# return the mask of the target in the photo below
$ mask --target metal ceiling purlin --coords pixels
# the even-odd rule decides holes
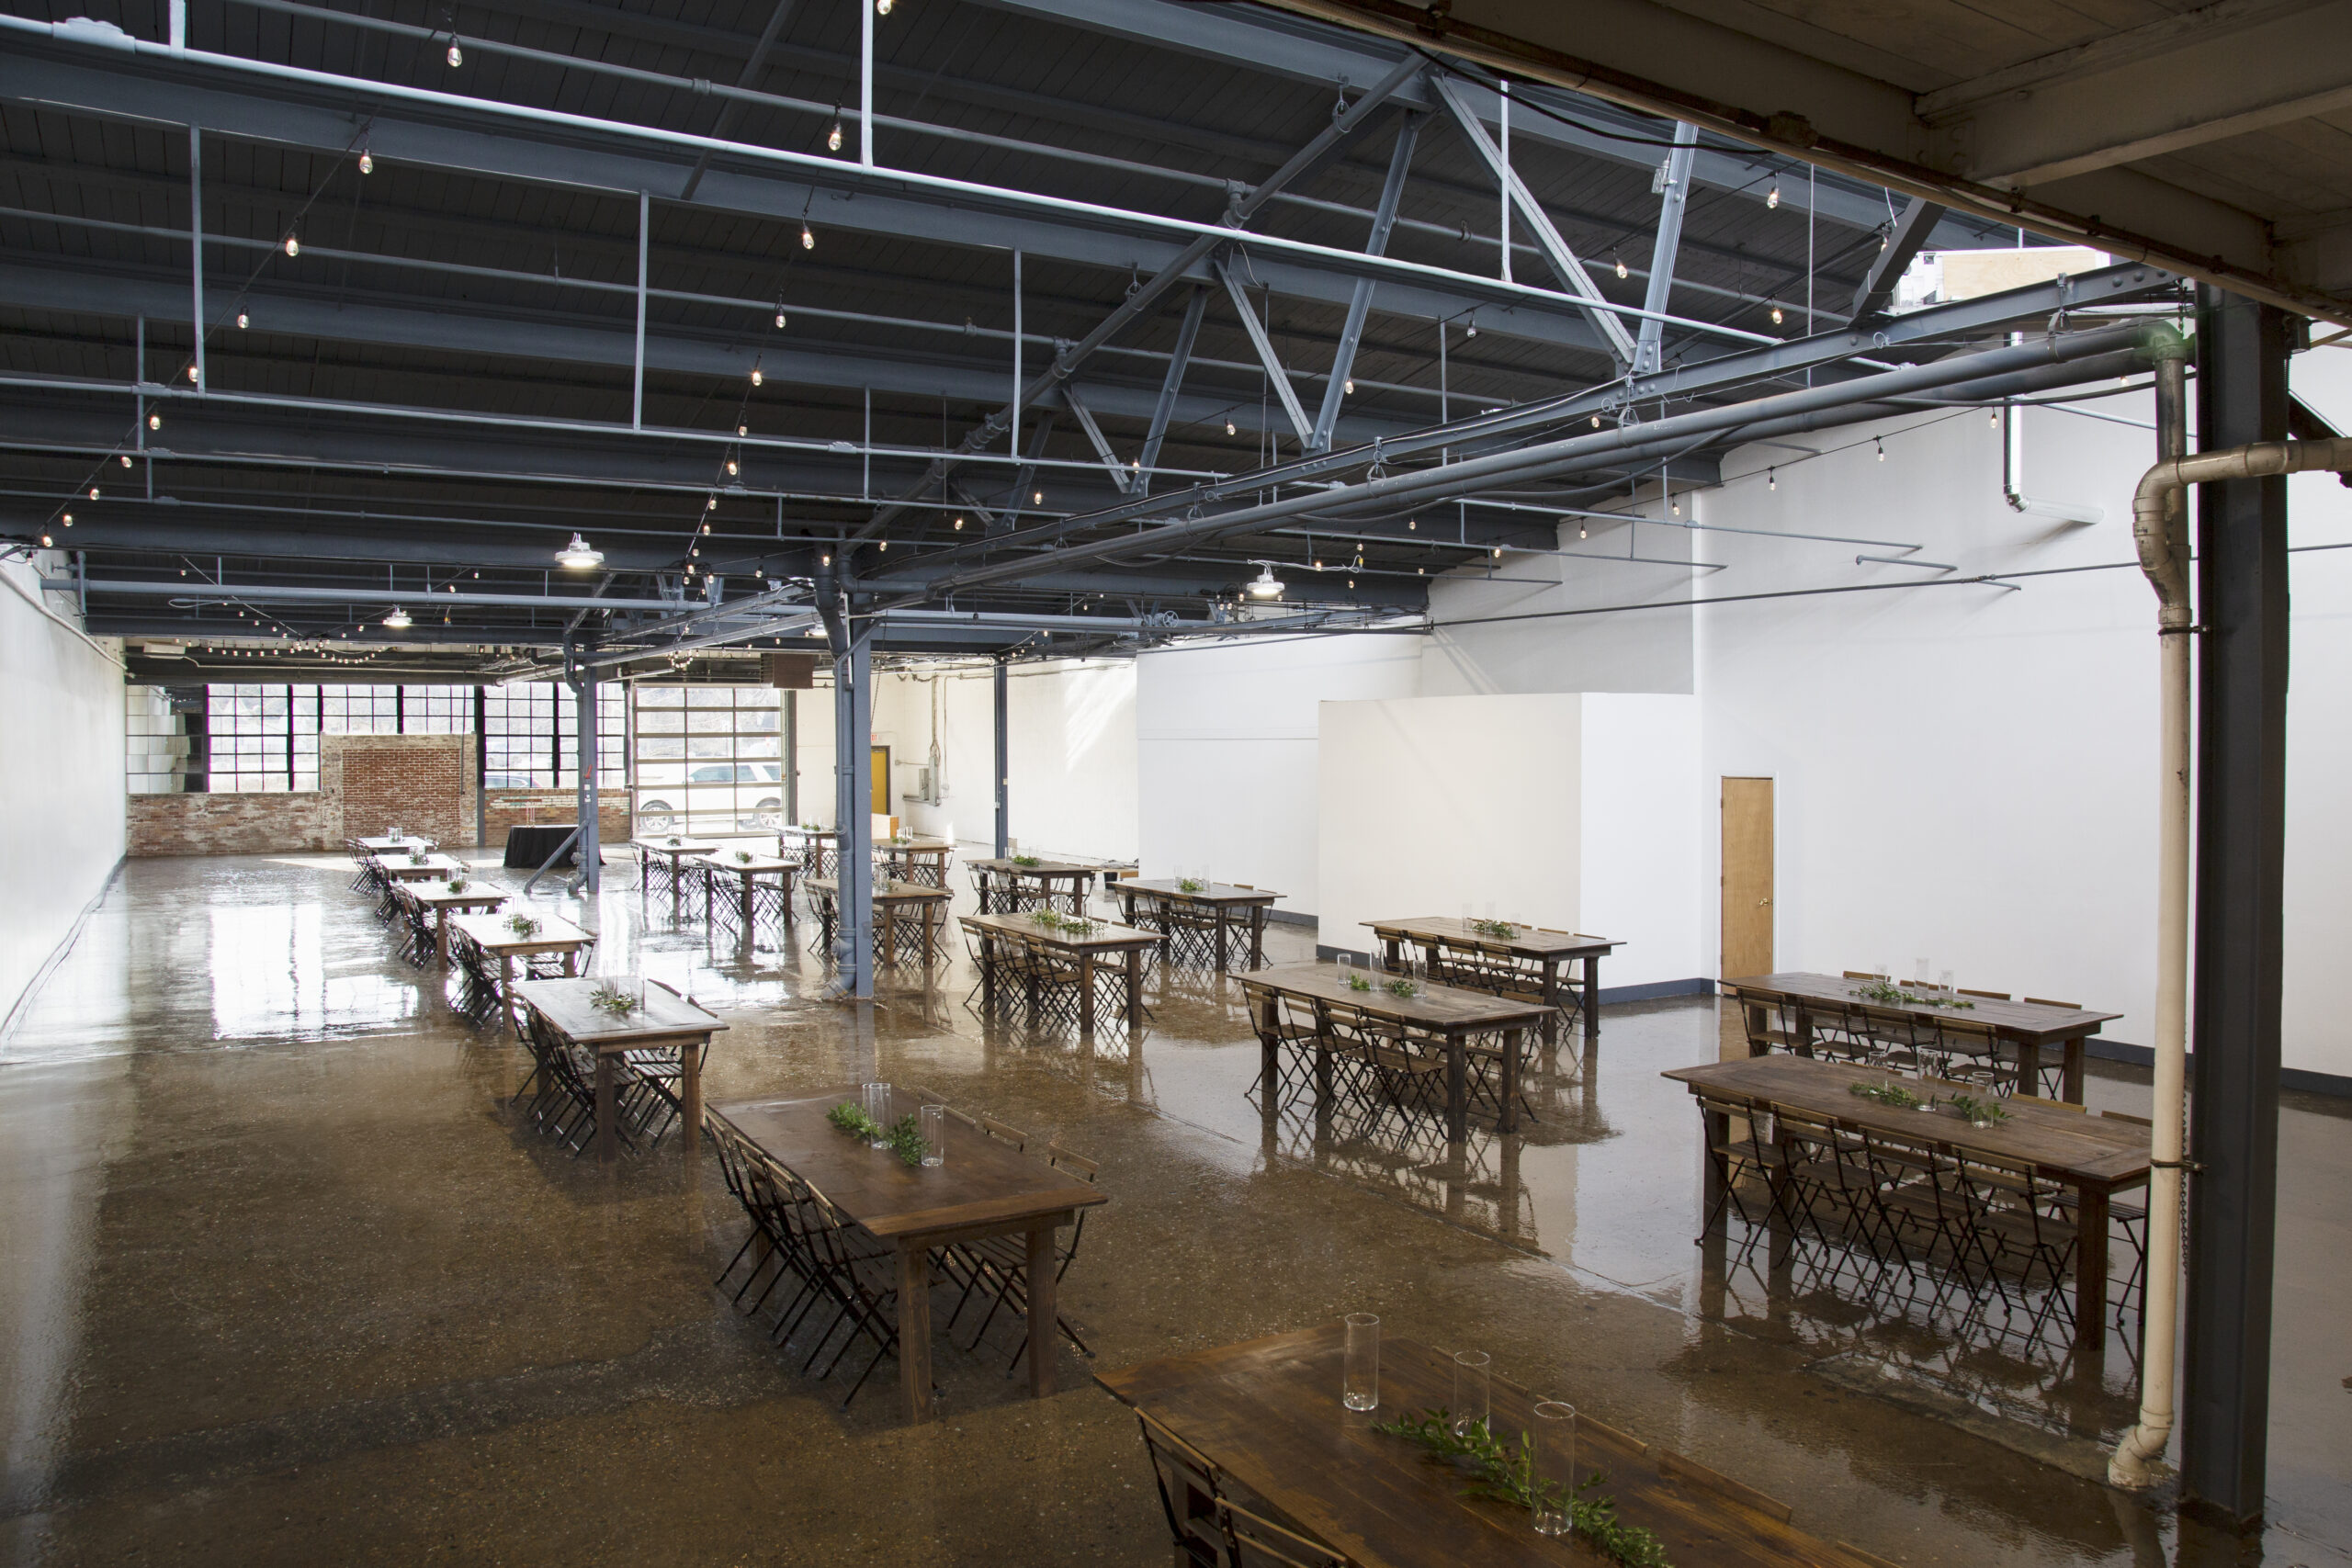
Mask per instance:
[[[1310,452],[1329,451],[1345,396],[1352,389],[1353,365],[1375,287],[1370,279],[1357,278],[1322,402],[1306,449]],[[1385,254],[1418,142],[1422,116],[1410,115],[1400,125],[1365,248],[1370,255]]]

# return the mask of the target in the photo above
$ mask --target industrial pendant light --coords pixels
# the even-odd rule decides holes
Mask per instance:
[[[1246,584],[1246,591],[1250,596],[1262,600],[1279,599],[1286,585],[1274,576],[1271,563],[1260,562],[1261,569],[1258,577]]]
[[[404,630],[412,626],[412,619],[402,607],[396,606],[382,618],[381,625],[388,628],[395,630]]]
[[[557,553],[556,558],[560,565],[571,570],[592,570],[601,565],[605,558],[604,554],[588,544],[580,533],[575,532],[567,546]]]

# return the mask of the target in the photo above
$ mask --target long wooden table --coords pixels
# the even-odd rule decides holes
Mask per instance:
[[[682,863],[690,859],[698,860],[718,852],[719,846],[713,842],[683,838],[665,840],[633,840],[630,844],[639,852],[640,863],[640,894],[650,893],[650,869],[657,857],[666,860],[668,883],[672,896],[672,915],[674,919],[682,913]]]
[[[702,1114],[701,1058],[714,1033],[730,1027],[695,1004],[650,985],[642,1007],[623,1018],[594,1009],[590,998],[603,981],[576,977],[525,981],[513,985],[511,994],[564,1037],[595,1055],[594,1089],[597,1152],[600,1163],[611,1164],[618,1157],[613,1057],[629,1050],[672,1045],[678,1047],[681,1070],[679,1098],[685,1148],[690,1156],[698,1149]]]
[[[379,856],[396,853],[405,854],[413,846],[429,852],[436,847],[435,840],[413,835],[396,837],[387,835],[359,839],[356,841],[370,852]]]
[[[836,875],[838,869],[838,843],[841,835],[838,830],[789,826],[779,829],[779,852],[786,857],[798,855],[804,875]]]
[[[1108,1201],[1103,1191],[949,1118],[944,1120],[943,1165],[910,1168],[890,1151],[877,1150],[831,1126],[825,1118],[836,1105],[859,1099],[859,1086],[844,1085],[805,1097],[727,1102],[709,1111],[806,1181],[865,1230],[894,1246],[899,1267],[899,1357],[907,1418],[917,1425],[930,1420],[932,1401],[929,1252],[934,1247],[1002,1235],[1024,1235],[1028,1282],[1028,1358],[1033,1395],[1042,1399],[1054,1393],[1057,1312],[1055,1230],[1075,1223],[1080,1211]]]
[[[885,839],[876,840],[872,848],[878,862],[888,869],[894,879],[945,888],[947,865],[956,846],[947,840],[911,839],[898,840]]]
[[[1040,902],[1050,908],[1057,898],[1067,898],[1069,914],[1083,915],[1086,892],[1100,868],[1091,865],[1040,860],[1029,865],[1011,857],[974,859],[966,863],[972,872],[980,914],[1022,912]]]
[[[1729,1090],[1776,1110],[1785,1108],[1902,1140],[1953,1144],[2035,1167],[2044,1177],[2073,1188],[2077,1195],[2075,1342],[2094,1359],[2105,1341],[2111,1198],[2116,1191],[2146,1185],[2151,1167],[2151,1130],[2143,1124],[2013,1100],[2004,1103],[2010,1120],[1983,1128],[1951,1116],[1881,1104],[1850,1093],[1854,1082],[1887,1082],[1886,1071],[1782,1054],[1771,1054],[1666,1071],[1663,1076],[1699,1089]],[[1708,1160],[1702,1213],[1711,1213],[1722,1190],[1723,1173]],[[1709,1115],[1706,1134],[1710,1147],[1729,1138],[1728,1116]]]
[[[1375,1424],[1445,1407],[1453,1399],[1451,1358],[1408,1338],[1383,1337],[1377,1409],[1361,1414],[1341,1407],[1343,1330],[1331,1325],[1095,1373],[1106,1391],[1155,1420],[1299,1527],[1363,1568],[1523,1568],[1565,1563],[1588,1568],[1603,1561],[1589,1543],[1535,1534],[1526,1510],[1464,1494],[1464,1474],[1404,1438],[1374,1430]],[[1579,1476],[1600,1470],[1621,1522],[1652,1530],[1677,1568],[1885,1568],[1873,1558],[1796,1529],[1781,1505],[1579,1415],[1576,1455]],[[1532,1427],[1537,1397],[1577,1400],[1574,1390],[1539,1396],[1499,1377],[1490,1380],[1490,1428],[1514,1444]],[[1176,1495],[1170,1502],[1180,1517],[1208,1503]]]
[[[405,853],[395,856],[379,857],[378,863],[387,880],[401,882],[431,879],[446,880],[451,876],[467,876],[469,868],[449,855],[435,852],[426,855],[421,863],[413,861]]]
[[[875,915],[874,945],[878,963],[888,966],[897,964],[897,919],[903,910],[913,909],[921,922],[922,962],[928,968],[938,955],[938,944],[944,932],[947,908],[954,897],[949,889],[903,881],[892,881],[875,886],[870,899]],[[838,919],[838,880],[833,878],[809,877],[804,883],[816,903],[824,943],[829,952],[832,945]]]
[[[1130,1030],[1140,1030],[1144,1019],[1142,964],[1144,952],[1161,941],[1158,932],[1105,922],[1094,922],[1096,930],[1083,934],[1040,925],[1032,914],[982,914],[960,917],[962,928],[978,937],[984,1012],[992,1011],[998,981],[1000,942],[1039,943],[1053,949],[1076,964],[1080,974],[1080,1030],[1091,1034],[1096,1023],[1095,977],[1101,957],[1123,955],[1125,997],[1125,1012]],[[1033,983],[1026,998],[1033,1020],[1040,1004]]]
[[[450,917],[454,914],[475,911],[491,912],[500,909],[508,896],[506,891],[469,878],[465,890],[453,892],[446,884],[436,886],[427,883],[407,888],[405,893],[421,906],[432,911],[435,917],[436,947],[439,961],[446,968],[449,956]]]
[[[1722,984],[1744,992],[1759,992],[1842,1006],[1859,1004],[1927,1017],[1956,1018],[1991,1026],[1996,1038],[2010,1044],[2019,1057],[2019,1086],[2028,1093],[2039,1093],[2041,1052],[2053,1046],[2063,1050],[2064,1089],[2059,1098],[2074,1103],[2083,1103],[2085,1041],[2121,1014],[1987,998],[1967,997],[1972,1006],[1965,1010],[1883,1003],[1860,995],[1860,982],[1824,974],[1790,972],[1728,979]]]
[[[1515,925],[1510,937],[1480,934],[1461,918],[1430,916],[1362,922],[1372,928],[1392,969],[1400,959],[1403,942],[1419,943],[1426,958],[1430,949],[1442,943],[1495,949],[1540,966],[1540,998],[1555,1010],[1565,1003],[1559,975],[1565,963],[1581,960],[1583,1033],[1589,1042],[1599,1036],[1598,997],[1600,961],[1623,942],[1613,939]],[[1547,1018],[1542,1027],[1546,1043],[1557,1042],[1557,1018]]]
[[[1447,1131],[1450,1142],[1466,1139],[1468,1122],[1467,1035],[1499,1030],[1503,1038],[1498,1131],[1507,1134],[1517,1131],[1519,1088],[1526,1032],[1540,1024],[1546,1009],[1540,1003],[1440,985],[1426,985],[1412,998],[1396,997],[1376,986],[1369,991],[1354,991],[1330,964],[1312,963],[1272,966],[1237,976],[1252,1007],[1261,1010],[1263,1077],[1271,1106],[1280,1064],[1274,1027],[1280,1023],[1280,997],[1352,1007],[1377,1020],[1442,1041],[1446,1057]],[[1317,1077],[1318,1100],[1329,1093],[1328,1063],[1319,1063]],[[1318,1058],[1329,1051],[1328,1042],[1317,1042]]]
[[[458,938],[498,962],[500,1011],[513,1024],[514,961],[541,953],[561,953],[567,976],[577,976],[581,953],[595,941],[592,933],[550,914],[532,914],[537,928],[528,936],[518,935],[510,925],[511,915],[458,915],[449,923]]]
[[[732,876],[738,880],[737,898],[744,940],[748,942],[754,938],[757,921],[755,886],[761,877],[776,878],[782,889],[781,920],[786,926],[791,924],[792,878],[799,869],[797,861],[741,851],[716,852],[695,863],[705,878],[707,925],[712,918],[716,885],[721,877]]]
[[[1151,927],[1156,918],[1163,938],[1163,958],[1172,959],[1167,917],[1159,911],[1166,906],[1180,906],[1208,913],[1214,919],[1214,967],[1220,972],[1227,969],[1228,932],[1238,916],[1247,925],[1246,964],[1253,968],[1264,965],[1263,937],[1269,908],[1283,895],[1275,891],[1216,884],[1187,892],[1177,878],[1147,880],[1127,878],[1114,881],[1110,888],[1121,906],[1123,920],[1129,925]],[[1145,906],[1139,916],[1137,904]]]

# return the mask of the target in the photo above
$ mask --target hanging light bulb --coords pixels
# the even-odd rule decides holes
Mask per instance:
[[[1769,190],[1767,199],[1768,209],[1777,209],[1781,200],[1781,192],[1777,180]]]
[[[739,437],[748,435],[748,427],[744,424],[739,424],[738,429]]]
[[[241,331],[249,328],[249,313],[241,310],[236,317],[236,325]]]
[[[1238,432],[1234,421],[1229,418],[1225,423],[1225,433],[1229,436],[1235,435]]]
[[[447,49],[446,57],[448,66],[452,68],[461,67],[463,61],[463,54],[459,45],[453,35],[452,39]]]
[[[1271,563],[1261,562],[1261,570],[1258,577],[1245,584],[1245,592],[1254,599],[1278,599],[1286,586],[1274,576]]]
[[[120,466],[126,469],[131,467],[131,459],[128,454],[120,454],[119,459]]]
[[[1629,276],[1629,270],[1627,265],[1620,256],[1614,259],[1614,269],[1616,276],[1622,280]]]
[[[843,144],[843,130],[840,121],[837,118],[831,124],[827,136],[827,146],[829,151],[839,152]]]
[[[73,515],[69,511],[62,514],[62,521],[63,525],[68,527],[72,526],[74,522]]]
[[[192,384],[199,383],[201,372],[198,366],[190,365],[187,368],[187,378]]]
[[[964,527],[964,517],[958,516],[954,519],[953,525],[955,530],[959,531]]]
[[[888,547],[888,541],[885,540],[879,542],[879,551],[886,554]]]
[[[571,570],[592,570],[602,564],[605,558],[602,552],[591,547],[580,533],[575,532],[565,547],[558,552],[555,558],[560,565]]]
[[[1876,444],[1876,457],[1878,461],[1883,463],[1884,459],[1884,455],[1883,439],[1877,439]]]
[[[1597,413],[1591,416],[1591,426],[1596,429],[1600,429],[1601,423],[1600,417]]]
[[[286,238],[283,244],[284,252],[289,258],[298,256],[300,253],[299,238],[290,232]]]
[[[894,0],[876,0],[876,9],[878,16],[890,16],[894,4]]]
[[[382,618],[381,625],[390,629],[398,630],[407,629],[413,623],[412,618],[401,607],[396,606]]]
[[[729,457],[726,464],[727,472],[730,477],[738,475],[740,471],[740,467],[737,459]]]
[[[1672,515],[1678,517],[1681,514],[1681,510],[1679,500],[1672,502],[1671,511]]]
[[[1578,529],[1578,536],[1581,541],[1589,538],[1589,525],[1580,522]]]
[[[1343,393],[1351,395],[1354,394],[1355,385],[1351,376],[1343,380]]]
[[[88,491],[88,498],[93,501],[99,499],[100,493],[99,489],[92,486]]]
[[[148,416],[148,428],[152,431],[160,430],[162,423],[160,412],[151,412]]]
[[[701,526],[700,533],[706,536],[711,533],[711,525],[706,521]]]
[[[359,172],[364,175],[372,174],[373,164],[371,153],[364,149],[357,163]]]
[[[1417,519],[1408,518],[1408,531],[1417,531]]]
[[[1498,546],[1493,547],[1491,553],[1492,558],[1499,559],[1502,553],[1501,547]]]
[[[813,232],[808,223],[804,220],[801,229],[801,243],[804,251],[813,250],[814,244],[814,239]]]
[[[763,384],[763,373],[761,367],[756,365],[752,370],[750,376],[751,384],[755,388]]]
[[[1774,325],[1778,325],[1782,323],[1784,317],[1782,309],[1775,304],[1770,312],[1770,319]]]
[[[706,512],[715,511],[717,502],[715,494],[707,496]]]
[[[53,538],[51,535],[45,533],[40,536],[42,547],[47,547],[53,546]]]
[[[1777,486],[1776,469],[1768,468],[1768,490],[1776,491]]]
[[[775,326],[780,330],[786,325],[786,314],[780,310],[775,314]]]
[[[1477,328],[1474,316],[1469,321],[1466,328],[1466,337],[1475,338],[1477,334]]]

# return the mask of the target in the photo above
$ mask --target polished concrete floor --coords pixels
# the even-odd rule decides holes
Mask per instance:
[[[1134,1423],[1065,1349],[1057,1398],[1032,1402],[994,1348],[937,1350],[943,1419],[902,1427],[888,1366],[843,1414],[843,1378],[808,1380],[709,1287],[744,1229],[714,1168],[664,1149],[611,1173],[570,1158],[504,1115],[521,1055],[448,1010],[438,975],[403,965],[335,860],[291,857],[131,862],[0,1055],[0,1309],[6,1448],[0,1561],[47,1563],[1166,1563],[1167,1541]],[[822,967],[798,947],[742,949],[638,895],[632,867],[616,864],[597,907],[538,899],[600,930],[599,968],[671,979],[729,1018],[707,1079],[716,1100],[882,1075],[1096,1156],[1112,1202],[1091,1222],[1063,1303],[1106,1367],[1375,1310],[1395,1333],[1492,1351],[1497,1370],[1794,1504],[1798,1524],[1903,1563],[2352,1563],[2352,1125],[2336,1104],[2298,1099],[2285,1111],[2270,1530],[2257,1543],[2222,1543],[2086,1478],[2131,1407],[2128,1335],[2096,1369],[1972,1325],[1872,1308],[1832,1280],[1697,1246],[1697,1117],[1660,1069],[1716,1056],[1730,1025],[1710,1000],[1606,1009],[1598,1048],[1563,1051],[1534,1082],[1540,1121],[1521,1138],[1476,1137],[1459,1155],[1260,1110],[1249,1094],[1258,1058],[1234,986],[1197,975],[1170,977],[1139,1044],[986,1030],[965,1006],[967,965],[892,976],[870,1008],[824,1002]],[[2144,1107],[2145,1087],[2119,1073],[2094,1083],[2096,1104]],[[1307,933],[1276,927],[1276,957],[1305,956]]]

